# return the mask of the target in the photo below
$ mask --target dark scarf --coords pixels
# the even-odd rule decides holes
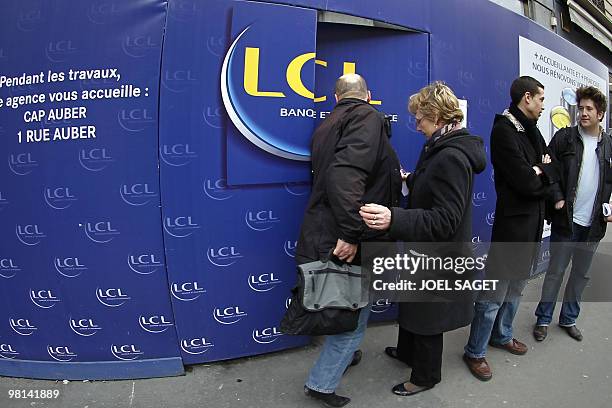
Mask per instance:
[[[536,152],[538,156],[538,160],[540,160],[545,150],[545,142],[537,126],[537,119],[535,120],[527,118],[523,112],[518,108],[519,107],[512,102],[508,110],[521,124],[525,128],[525,132],[532,146]]]

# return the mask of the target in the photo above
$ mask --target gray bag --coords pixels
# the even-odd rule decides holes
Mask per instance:
[[[304,278],[303,307],[308,311],[319,311],[326,308],[357,310],[366,306],[369,301],[369,278],[365,272],[362,275],[362,267],[346,264],[338,264],[331,260],[317,261],[298,265],[298,269]]]

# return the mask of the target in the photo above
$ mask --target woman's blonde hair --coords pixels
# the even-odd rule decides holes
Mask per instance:
[[[447,85],[440,81],[436,81],[423,88],[417,93],[410,97],[408,105],[409,113],[416,114],[418,109],[426,118],[436,122],[440,121],[445,124],[457,122],[461,122],[464,118],[464,114],[459,107],[459,101],[451,89]]]

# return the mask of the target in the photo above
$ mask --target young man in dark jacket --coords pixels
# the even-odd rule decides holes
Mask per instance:
[[[369,104],[370,94],[363,78],[355,74],[347,74],[337,80],[335,90],[337,104],[333,110],[314,132],[312,140],[312,191],[305,214],[296,251],[296,262],[300,264],[328,258],[331,252],[342,261],[359,265],[359,246],[361,242],[387,240],[386,233],[367,229],[359,214],[359,209],[364,203],[379,202],[389,206],[398,206],[401,187],[400,164],[388,138],[383,115]],[[351,362],[364,334],[371,307],[367,306],[361,309],[358,326],[354,331],[327,336],[319,357],[311,370],[304,389],[306,395],[324,402],[327,406],[340,407],[346,405],[351,399],[334,393],[346,368]]]
[[[549,193],[550,185],[558,179],[546,144],[536,125],[543,109],[544,97],[544,86],[532,77],[522,76],[513,81],[510,91],[512,102],[509,108],[495,118],[490,140],[491,158],[495,174],[494,182],[497,196],[495,217],[486,267],[487,279],[499,279],[496,291],[482,292],[476,304],[469,340],[464,349],[464,360],[473,375],[484,382],[492,378],[492,372],[485,358],[488,344],[518,355],[527,353],[526,345],[513,338],[512,325],[519,303],[519,299],[527,279],[530,275],[542,236],[545,211],[545,200]]]
[[[607,223],[612,221],[612,216],[605,217],[602,206],[609,202],[612,189],[612,138],[606,134],[600,124],[606,112],[607,104],[605,95],[597,88],[590,86],[578,88],[576,93],[579,113],[579,125],[559,130],[554,136],[549,145],[553,155],[558,161],[561,171],[560,182],[553,185],[553,198],[554,208],[551,212],[552,228],[550,254],[550,262],[542,288],[541,299],[535,312],[537,319],[533,334],[537,341],[543,341],[547,335],[547,328],[551,321],[557,298],[567,266],[572,259],[572,267],[565,291],[559,319],[559,323],[574,340],[581,341],[583,337],[575,323],[580,311],[580,303],[581,295],[589,279],[589,270],[594,253],[600,240],[604,237]]]

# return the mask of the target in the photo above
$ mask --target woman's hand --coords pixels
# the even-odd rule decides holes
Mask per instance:
[[[368,203],[360,208],[360,215],[368,227],[375,230],[386,230],[390,227],[391,215],[391,211],[386,207],[378,204]]]

